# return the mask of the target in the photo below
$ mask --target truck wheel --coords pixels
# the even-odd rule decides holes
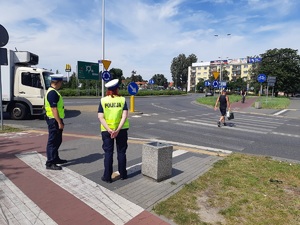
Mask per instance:
[[[22,120],[28,117],[28,111],[27,107],[23,104],[19,103],[16,103],[13,108],[12,108],[10,113],[11,119],[18,120]]]

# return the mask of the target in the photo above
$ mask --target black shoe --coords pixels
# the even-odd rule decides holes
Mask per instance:
[[[55,165],[57,164],[52,164],[50,165],[46,165],[46,169],[51,170],[62,170],[62,167],[60,166]]]
[[[221,122],[219,120],[217,124],[219,128],[220,126],[221,128]]]
[[[123,180],[127,179],[127,176],[124,176],[120,177],[121,180]]]
[[[68,161],[63,159],[60,159],[53,161],[57,164],[64,164],[68,162]]]
[[[103,177],[101,177],[101,180],[107,183],[112,183],[112,181],[113,180],[109,179],[108,180]]]
[[[225,123],[223,123],[223,126],[227,126],[227,124]]]

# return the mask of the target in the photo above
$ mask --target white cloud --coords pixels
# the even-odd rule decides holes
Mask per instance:
[[[220,56],[234,58],[256,55],[260,54],[271,48],[288,48],[299,49],[300,26],[300,19],[296,10],[300,5],[297,1],[268,1],[256,0],[242,1],[235,5],[232,1],[224,1],[152,0],[111,0],[105,2],[105,58],[112,61],[110,68],[119,68],[123,70],[124,76],[130,76],[132,70],[136,70],[144,79],[150,79],[155,73],[164,74],[171,82],[170,68],[172,59],[182,53],[188,55],[194,53],[200,61],[207,61],[216,59]],[[0,14],[1,24],[8,30],[10,37],[7,47],[11,49],[28,50],[40,56],[40,66],[47,68],[64,72],[65,64],[71,64],[74,72],[77,61],[88,61],[97,62],[98,59],[102,59],[102,0],[79,0],[75,1],[67,0],[42,0],[38,1],[32,0],[1,0]],[[221,38],[216,38],[213,34],[219,34]],[[225,37],[227,33],[231,33],[231,37]]]

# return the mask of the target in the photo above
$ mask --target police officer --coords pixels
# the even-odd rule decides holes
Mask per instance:
[[[105,182],[110,183],[112,182],[113,164],[114,140],[116,140],[116,144],[118,165],[118,170],[120,174],[120,179],[127,179],[126,161],[127,163],[126,155],[126,151],[128,146],[127,142],[128,138],[128,134],[127,132],[129,128],[128,113],[128,109],[127,104],[124,97],[119,96],[118,91],[118,79],[114,79],[105,84],[105,87],[107,87],[107,92],[105,97],[101,99],[98,110],[98,117],[101,124],[101,132],[103,144],[102,147],[105,153],[104,162],[104,173],[101,179]]]
[[[59,74],[51,75],[51,85],[48,89],[45,98],[45,103],[44,107],[46,112],[46,120],[48,127],[48,131],[49,135],[46,150],[47,154],[46,169],[55,170],[61,170],[63,167],[56,165],[59,164],[67,163],[67,160],[60,159],[59,155],[58,150],[62,142],[62,135],[64,127],[63,118],[65,117],[64,106],[63,98],[58,91],[61,87],[63,82],[63,75]]]

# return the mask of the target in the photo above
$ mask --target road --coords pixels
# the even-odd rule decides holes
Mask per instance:
[[[271,115],[258,115],[250,113],[235,112],[235,120],[229,121],[228,126],[217,128],[217,121],[219,117],[219,111],[215,111],[210,107],[199,105],[194,101],[201,95],[195,94],[184,96],[146,97],[135,97],[135,110],[141,113],[130,113],[130,119],[131,127],[129,131],[130,138],[134,138],[152,140],[157,140],[175,143],[183,143],[195,146],[200,146],[204,149],[213,150],[226,150],[251,154],[256,154],[277,157],[300,161],[300,152],[299,148],[300,134],[300,120],[291,118]],[[99,123],[97,117],[97,108],[99,103],[99,99],[75,99],[67,98],[65,101],[66,112],[65,127],[65,132],[81,133],[99,135]],[[33,120],[17,121],[5,119],[3,124],[16,124],[35,129],[47,129],[45,122],[37,119]],[[129,97],[126,102],[130,104]]]

